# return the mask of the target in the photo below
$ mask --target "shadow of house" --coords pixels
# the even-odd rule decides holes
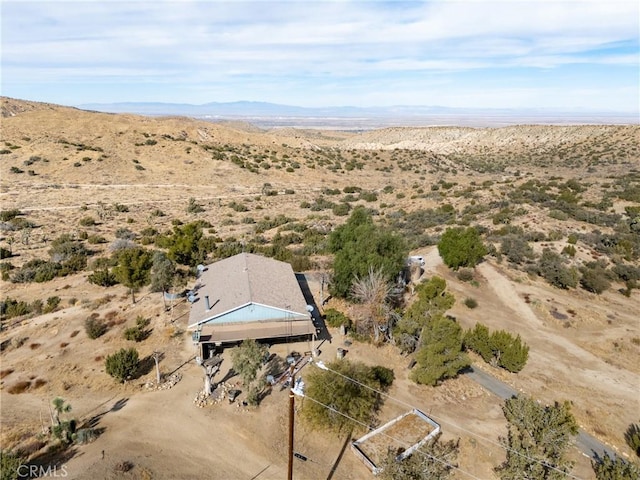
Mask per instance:
[[[306,302],[310,306],[314,309],[310,312],[313,323],[316,328],[316,338],[319,340],[331,340],[331,336],[326,326],[325,322],[315,301],[315,299],[311,291],[306,275],[302,273],[296,273],[295,275]]]

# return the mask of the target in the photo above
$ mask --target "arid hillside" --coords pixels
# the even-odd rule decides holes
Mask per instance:
[[[452,127],[392,128],[355,133],[285,128],[264,130],[238,122],[213,123],[185,118],[157,118],[89,112],[67,107],[2,98],[0,140],[0,227],[2,314],[0,383],[2,444],[39,459],[48,446],[39,434],[51,400],[60,395],[71,403],[79,421],[100,416],[101,435],[92,443],[66,451],[73,478],[119,478],[122,461],[133,461],[132,478],[204,478],[207,453],[196,448],[212,436],[213,426],[227,436],[215,457],[219,471],[231,478],[280,478],[286,470],[284,392],[273,393],[256,409],[225,404],[199,409],[192,402],[202,382],[189,332],[185,331],[188,307],[184,302],[166,311],[161,296],[145,284],[133,304],[129,289],[109,277],[119,250],[135,247],[167,252],[177,236],[192,228],[201,235],[191,257],[178,264],[175,291],[192,286],[195,262],[211,262],[245,250],[285,260],[312,279],[311,293],[319,295],[321,278],[332,278],[327,236],[359,206],[368,208],[377,224],[402,237],[411,253],[427,260],[420,281],[438,274],[457,301],[449,312],[465,330],[480,323],[520,335],[530,348],[528,364],[518,373],[510,373],[473,357],[474,365],[544,403],[569,400],[580,426],[627,458],[634,458],[623,434],[639,418],[640,367],[640,125],[519,126],[481,129]],[[499,440],[507,432],[500,401],[464,375],[433,388],[409,381],[408,359],[391,342],[381,347],[353,340],[348,357],[392,367],[396,377],[391,395],[437,416],[447,439],[461,438],[458,478],[498,478],[493,470],[506,456]],[[300,427],[300,441],[310,451],[324,452],[300,467],[306,478],[368,478],[369,473],[348,451],[340,452],[344,439]],[[163,351],[162,374],[179,372],[183,379],[172,389],[150,391],[156,374],[151,367],[123,386],[105,373],[104,358],[117,349],[133,345],[148,362],[154,351]],[[488,250],[483,262],[474,269],[455,271],[443,265],[435,245],[448,227],[475,227]],[[149,334],[138,344],[122,336],[141,317],[149,320]],[[594,478],[588,460],[575,449],[571,452],[577,478]],[[87,335],[86,320],[102,320],[109,329],[96,340]],[[337,329],[330,329],[335,342],[324,345],[322,356],[332,360],[342,339]],[[333,298],[327,306],[351,314],[355,306]],[[399,414],[398,407],[386,402],[381,421]],[[242,448],[246,463],[233,456]],[[408,287],[406,301],[416,300]],[[181,466],[168,459],[185,458]]]

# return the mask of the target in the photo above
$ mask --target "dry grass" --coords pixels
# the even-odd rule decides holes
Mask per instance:
[[[48,383],[46,380],[39,378],[37,378],[33,383],[32,388],[35,389],[39,388],[47,384]]]
[[[11,394],[21,394],[28,390],[31,386],[31,381],[21,381],[14,384],[10,387],[9,387],[7,391]]]

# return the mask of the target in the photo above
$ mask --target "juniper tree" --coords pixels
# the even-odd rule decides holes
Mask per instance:
[[[565,456],[573,438],[578,433],[578,426],[570,410],[569,402],[545,406],[526,396],[515,396],[505,401],[503,412],[508,422],[508,437],[501,440],[506,448],[506,461],[495,469],[502,480],[520,480],[524,478],[540,480],[556,480],[565,479],[573,465]],[[527,472],[527,476],[523,478],[523,472]]]

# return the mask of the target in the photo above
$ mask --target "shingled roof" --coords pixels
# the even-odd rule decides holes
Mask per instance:
[[[209,264],[201,274],[195,288],[196,300],[191,306],[189,327],[193,328],[205,323],[214,324],[225,324],[225,317],[235,311],[251,304],[264,306],[282,311],[282,320],[306,320],[310,323],[307,305],[292,268],[290,264],[250,253],[243,253]]]

